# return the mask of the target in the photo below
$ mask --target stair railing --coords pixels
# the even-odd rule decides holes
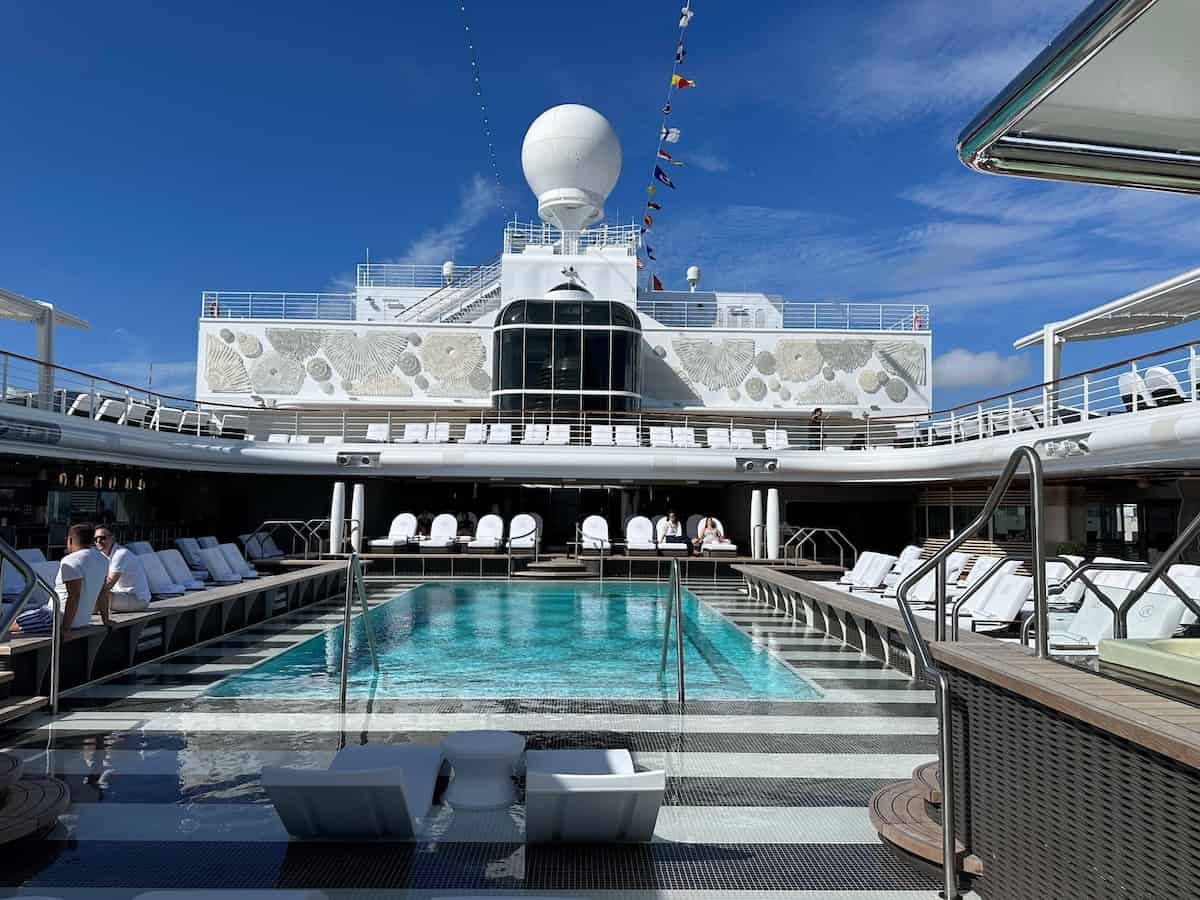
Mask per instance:
[[[1089,573],[1099,571],[1126,571],[1145,572],[1149,570],[1147,564],[1139,562],[1084,562],[1078,566],[1056,586],[1048,591],[1048,596],[1062,594],[1069,585],[1077,581],[1082,582],[1095,598],[1110,611],[1114,619],[1114,635],[1120,616],[1120,605],[1108,596],[1103,587],[1097,584],[1089,577]],[[1037,624],[1038,633],[1044,626],[1033,622],[1032,618],[1026,620],[1022,625],[1020,636],[1022,646],[1027,646],[1030,630]]]
[[[531,530],[523,534],[509,537],[507,544],[507,578],[511,580],[513,573],[513,540],[520,540],[532,536],[534,537],[533,550],[534,562],[537,562],[539,558],[539,540],[538,535],[539,527],[535,524]]]
[[[347,561],[346,589],[343,625],[342,651],[339,696],[341,712],[345,712],[347,699],[350,647],[350,633],[352,608],[356,599],[360,602],[363,621],[374,670],[379,672],[379,664],[371,628],[369,605],[360,561],[357,553],[352,553]]]
[[[59,706],[60,661],[63,623],[62,618],[63,612],[59,595],[8,542],[0,538],[0,577],[5,563],[11,565],[23,579],[24,585],[20,594],[12,604],[6,604],[9,608],[0,613],[0,638],[6,639],[11,625],[39,586],[50,596],[52,606],[49,702],[52,715],[57,715]]]
[[[935,635],[945,635],[945,563],[949,556],[985,526],[991,518],[1023,462],[1029,466],[1035,596],[1035,616],[1038,620],[1038,656],[1045,659],[1048,654],[1047,624],[1048,618],[1043,541],[1044,537],[1044,492],[1041,460],[1031,446],[1021,446],[1014,450],[980,512],[970,524],[931,556],[900,579],[897,592],[897,606],[906,628],[915,662],[913,676],[930,679],[935,686],[936,708],[940,736],[939,753],[942,798],[944,897],[950,900],[960,898],[958,883],[956,826],[956,784],[952,727],[950,678],[936,665],[909,601],[909,592],[929,572],[937,572],[937,601]]]
[[[670,642],[672,622],[674,619],[675,629],[677,689],[677,699],[681,707],[686,703],[684,661],[682,595],[679,560],[672,558],[667,595],[667,613],[665,619],[660,665],[659,680],[664,679]]]
[[[1167,570],[1178,558],[1200,535],[1200,514],[1198,514],[1164,553],[1156,560],[1140,583],[1118,606],[1114,626],[1114,638],[1128,638],[1128,615],[1131,607],[1160,579],[1181,601],[1189,611],[1200,617],[1200,604],[1188,596],[1172,578],[1166,574]]]

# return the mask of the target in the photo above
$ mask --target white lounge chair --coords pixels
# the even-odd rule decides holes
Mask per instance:
[[[221,417],[220,421],[215,423],[215,432],[221,437],[230,439],[241,440],[246,438],[249,421],[248,416],[240,414],[227,414]]]
[[[192,571],[202,573],[200,577],[207,579],[210,573],[200,554],[201,548],[195,538],[177,538],[174,543]]]
[[[737,546],[727,538],[724,527],[720,520],[715,517],[711,517],[720,535],[718,538],[708,537],[700,544],[700,552],[704,555],[736,555]],[[704,519],[703,516],[688,517],[689,538],[695,539],[698,534],[699,528]]]
[[[202,536],[195,539],[198,545],[201,549],[208,548],[214,548],[220,546],[220,543],[215,536]]]
[[[732,449],[729,429],[725,428],[706,428],[706,442],[709,448],[715,449],[726,450]]]
[[[145,541],[134,541],[127,544],[127,548],[136,555],[139,556],[155,552],[151,544]]]
[[[625,525],[625,534],[626,550],[628,555],[656,555],[657,545],[655,540],[654,527],[650,519],[644,516],[632,516]]]
[[[179,432],[182,421],[183,411],[178,409],[160,405],[155,408],[150,421],[149,428],[159,431],[168,431]]]
[[[119,422],[122,417],[125,413],[127,405],[124,400],[110,399],[104,399],[100,401],[95,417],[95,420],[115,423]]]
[[[591,446],[598,446],[609,447],[614,446],[614,440],[613,427],[610,425],[604,425],[594,424],[590,426],[590,440]]]
[[[147,404],[131,400],[126,405],[126,407],[119,418],[117,423],[121,425],[137,427],[141,428],[146,426],[147,420],[150,413],[151,407]]]
[[[731,440],[733,448],[739,450],[758,450],[763,449],[763,445],[754,440],[753,430],[749,428],[735,428],[731,430]]]
[[[498,423],[491,426],[487,439],[487,444],[497,444],[506,445],[512,443],[512,425],[509,423]]]
[[[1051,651],[1073,655],[1092,652],[1100,640],[1111,637],[1113,629],[1113,615],[1111,610],[1100,600],[1090,588],[1086,588],[1082,604],[1066,626],[1057,631],[1051,631],[1048,637]],[[1091,572],[1088,576],[1095,585],[1110,601],[1119,606],[1129,593],[1144,578],[1144,573],[1136,571],[1100,570]],[[1129,619],[1132,624],[1135,611],[1131,610]],[[1098,558],[1095,562],[1102,562],[1104,558]]]
[[[410,839],[416,835],[422,819],[428,815],[444,757],[440,748],[411,745],[370,744],[346,747],[336,754],[328,770],[267,767],[262,770],[261,783],[289,834],[298,838]]]
[[[168,598],[181,596],[186,593],[186,585],[175,582],[155,554],[149,554],[137,557],[143,568],[151,594],[156,598]],[[204,550],[205,554],[218,551]]]
[[[1134,372],[1123,372],[1118,377],[1118,392],[1127,411],[1138,409],[1154,408],[1156,404],[1145,381],[1141,375]]]
[[[660,531],[659,530],[660,524],[666,517],[663,515],[658,515],[652,520],[656,545],[660,553],[666,556],[686,556],[689,551],[689,544],[686,539],[681,541],[677,540],[673,541],[659,540]]]
[[[432,523],[429,536],[419,542],[420,549],[423,553],[448,551],[454,546],[458,528],[456,516],[448,513],[442,513],[435,517]]]
[[[590,515],[584,519],[580,528],[580,538],[579,553],[587,552],[603,554],[611,552],[611,543],[609,537],[609,527],[606,519],[598,515]]]
[[[463,436],[460,443],[467,444],[481,444],[487,442],[488,436],[488,426],[484,423],[472,422],[466,424]]]
[[[652,426],[648,428],[649,434],[650,447],[674,447],[671,428],[664,426]]]
[[[368,442],[378,442],[387,443],[390,439],[390,426],[385,423],[368,424],[365,439]]]
[[[526,752],[526,839],[530,844],[559,841],[578,843],[615,842],[646,842],[652,840],[659,810],[665,794],[665,770],[636,772],[628,750],[548,750]]]
[[[304,434],[295,434],[291,435],[289,443],[294,444],[307,444],[311,443],[311,436]]]
[[[91,418],[92,402],[92,396],[89,394],[79,394],[73,400],[68,410],[68,415],[75,416],[81,416]]]
[[[673,447],[682,448],[696,448],[700,446],[695,437],[695,431],[692,427],[682,426],[673,426],[671,429]]]
[[[416,516],[410,513],[402,513],[394,517],[390,526],[388,535],[382,538],[373,539],[368,542],[369,548],[374,551],[392,551],[407,547],[415,542],[418,525]]]
[[[535,550],[540,540],[540,527],[537,521],[531,514],[519,514],[510,521],[508,529],[509,537],[508,546],[512,551],[529,550]]]
[[[873,551],[864,551],[857,559],[854,566],[842,575],[838,580],[838,584],[851,585],[857,584],[858,579],[864,576],[880,554]]]
[[[787,431],[783,429],[767,429],[764,434],[766,450],[776,450],[787,449],[790,445]]]
[[[570,444],[571,434],[571,428],[570,424],[562,423],[549,424],[546,441],[547,445],[560,446],[566,446]]]
[[[474,538],[467,543],[468,552],[496,552],[501,548],[504,542],[504,520],[497,514],[488,514],[480,518],[476,526]]]
[[[1185,402],[1187,398],[1177,378],[1170,370],[1163,366],[1150,366],[1145,371],[1145,384],[1153,400],[1157,406],[1165,406]]]
[[[614,428],[614,442],[616,446],[623,447],[640,447],[641,445],[637,425],[616,425]]]
[[[949,586],[948,593],[953,596],[963,593],[985,578],[996,578],[1002,575],[1014,573],[1020,567],[1020,562],[1016,560],[1006,560],[996,555],[979,555],[975,560],[964,579],[956,584]]]
[[[218,550],[223,554],[232,571],[241,576],[243,580],[252,580],[260,577],[260,573],[250,565],[236,545],[231,543],[226,543],[218,546]]]
[[[275,444],[291,444],[290,435],[279,433],[272,433],[268,435],[268,443]]]
[[[206,586],[203,580],[196,578],[179,552],[174,549],[166,549],[152,554],[156,556],[171,581],[181,586],[187,591],[205,590]],[[139,553],[139,558],[144,555]]]
[[[960,616],[970,619],[971,630],[985,633],[1003,630],[1016,625],[1021,611],[1026,604],[1033,588],[1033,577],[1008,573],[995,575],[967,602],[971,605],[960,610]]]
[[[397,439],[396,443],[407,444],[413,444],[425,441],[427,433],[427,425],[424,423],[410,423],[405,424],[403,429],[402,436]]]
[[[339,446],[344,444],[344,437],[337,435],[328,435],[323,437],[322,443],[326,446]]]
[[[548,427],[546,423],[534,423],[525,427],[522,438],[520,442],[523,445],[529,445],[538,446],[545,445],[547,441]]]
[[[426,434],[423,442],[432,444],[449,443],[450,439],[450,423],[446,422],[429,423],[426,430]]]
[[[243,579],[241,575],[235,572],[229,564],[225,556],[219,548],[201,548],[199,552],[200,557],[209,574],[212,581],[219,585],[227,585],[240,583]]]

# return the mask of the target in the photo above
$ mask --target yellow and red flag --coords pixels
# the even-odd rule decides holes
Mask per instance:
[[[696,82],[677,74],[673,74],[671,80],[671,85],[678,89],[690,88],[696,86]]]

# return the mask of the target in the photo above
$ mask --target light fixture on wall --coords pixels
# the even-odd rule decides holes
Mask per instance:
[[[137,491],[144,491],[146,486],[146,482],[145,482],[144,478],[139,478],[137,484]]]
[[[104,481],[103,476],[97,475],[93,479],[93,488],[97,490],[103,489],[104,485]]]
[[[117,478],[114,476],[110,476],[107,482],[107,486],[110,491],[116,490],[118,482]]]
[[[57,481],[60,486],[64,487],[68,486],[69,480],[68,474],[64,470],[58,474]]]
[[[132,478],[127,476],[124,481],[124,489],[127,491],[134,489],[134,482]]]
[[[74,486],[77,488],[81,488],[85,487],[85,476],[81,473],[77,473],[74,479]]]

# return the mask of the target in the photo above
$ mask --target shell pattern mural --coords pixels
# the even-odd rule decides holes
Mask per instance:
[[[420,396],[488,401],[491,389],[488,343],[479,333],[462,329],[429,330],[421,332],[355,327],[298,328],[246,325],[245,330],[214,329],[205,334],[201,389],[214,393],[253,393],[268,397],[308,398],[325,402],[360,397],[405,399]]]
[[[754,343],[753,339],[729,338],[718,341],[701,338],[678,338],[671,342],[684,370],[694,382],[698,382],[711,390],[734,389],[747,377],[754,362]]]

